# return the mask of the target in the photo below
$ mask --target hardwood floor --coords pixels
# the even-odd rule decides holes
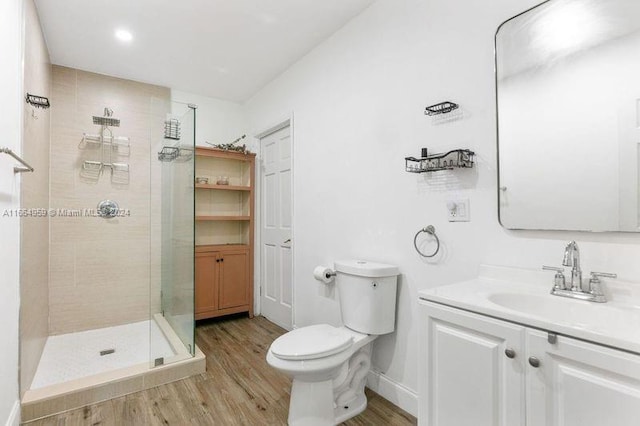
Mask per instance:
[[[207,373],[176,382],[29,423],[30,426],[70,425],[178,425],[286,425],[290,386],[290,379],[268,366],[265,356],[271,342],[286,331],[262,317],[250,319],[243,316],[209,321],[198,326],[196,330],[196,342],[207,357]],[[367,390],[369,403],[366,411],[343,424],[347,425],[416,425],[416,419],[371,391]]]

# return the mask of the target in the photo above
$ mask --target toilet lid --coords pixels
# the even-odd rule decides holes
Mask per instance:
[[[276,357],[287,360],[307,360],[320,358],[332,355],[343,351],[351,346],[353,342],[353,336],[341,329],[325,324],[321,324],[300,328],[289,332],[275,340],[271,346],[271,351]]]

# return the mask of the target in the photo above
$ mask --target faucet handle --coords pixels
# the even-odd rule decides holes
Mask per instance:
[[[613,278],[617,278],[617,274],[613,273],[595,272],[591,272],[591,280],[595,281],[599,281],[599,277]]]
[[[589,281],[589,291],[594,297],[594,301],[602,303],[606,302],[606,298],[602,289],[601,284],[600,277],[617,278],[617,274],[613,273],[591,272],[591,277]]]
[[[542,269],[544,270],[555,271],[556,273],[554,279],[554,285],[553,290],[565,290],[566,288],[565,277],[563,273],[565,268],[548,266],[543,266]]]

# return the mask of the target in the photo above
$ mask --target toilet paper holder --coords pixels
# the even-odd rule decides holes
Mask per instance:
[[[331,268],[325,266],[319,265],[314,269],[313,274],[315,279],[322,282],[322,283],[327,284],[332,283],[337,273]]]

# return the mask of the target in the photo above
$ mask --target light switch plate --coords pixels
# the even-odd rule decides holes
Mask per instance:
[[[468,197],[467,199],[457,199],[448,201],[446,207],[447,207],[448,219],[449,222],[470,222],[470,205]]]

